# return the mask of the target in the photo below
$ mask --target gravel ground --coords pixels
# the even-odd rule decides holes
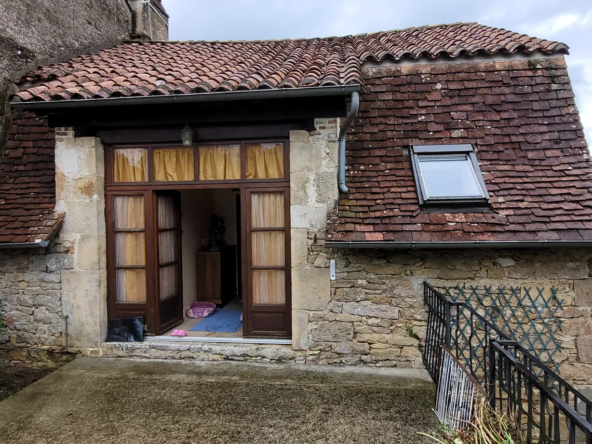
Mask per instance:
[[[437,427],[432,409],[434,386],[425,380],[424,374],[412,371],[378,371],[373,369],[312,367],[231,363],[206,363],[111,359],[88,359],[80,358],[0,403],[0,441],[13,444],[74,443],[78,444],[125,443],[179,443],[416,443],[431,442],[417,435],[416,431],[432,431]]]

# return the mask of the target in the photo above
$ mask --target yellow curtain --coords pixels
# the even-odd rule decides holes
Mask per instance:
[[[284,149],[283,144],[261,144],[259,145],[252,145],[247,147],[246,176],[247,179],[261,179],[284,178]]]
[[[284,231],[253,231],[251,234],[252,266],[267,267],[285,267],[286,261],[286,240]],[[284,194],[276,192],[260,192],[251,194],[251,224],[253,228],[284,228],[285,221]],[[268,270],[252,270],[253,301],[257,304],[285,304],[285,270],[278,269]]]
[[[116,232],[115,244],[116,267],[133,266],[146,266],[145,232]],[[145,225],[144,200],[144,196],[115,196],[114,201],[114,214],[115,228],[119,230],[143,230]],[[120,303],[146,303],[146,271],[142,269],[117,269],[116,274],[116,300]]]
[[[251,193],[251,224],[253,228],[280,228],[284,227],[284,217],[285,213],[284,202],[284,193]]]
[[[215,146],[199,147],[199,158],[200,180],[235,180],[241,178],[241,168],[240,145],[230,145],[228,146]]]
[[[146,270],[142,269],[120,269],[116,271],[116,300],[120,303],[146,303]]]
[[[285,304],[285,270],[253,270],[253,302],[256,304]]]
[[[169,149],[154,149],[153,154],[154,176],[154,181],[190,181],[194,180],[194,159],[193,148]]]
[[[116,149],[114,155],[114,182],[143,182],[147,180],[147,150],[138,148],[139,149]]]

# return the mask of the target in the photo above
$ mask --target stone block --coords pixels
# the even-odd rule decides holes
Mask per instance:
[[[400,357],[401,355],[401,350],[398,348],[391,348],[385,349],[377,348],[373,348],[370,350],[370,354],[372,357],[386,359],[395,359]]]
[[[308,350],[308,336],[309,314],[307,311],[299,310],[292,310],[292,346],[294,350]]]
[[[317,172],[314,176],[314,188],[317,202],[327,204],[328,208],[335,208],[339,197],[338,187],[337,172],[336,170],[329,170],[327,171],[323,171]]]
[[[350,341],[353,339],[354,335],[353,325],[351,323],[337,322],[322,322],[317,324],[313,324],[312,330],[312,339],[316,342],[335,342]]]
[[[318,311],[327,309],[328,305],[331,301],[330,276],[329,269],[323,268],[297,268],[292,268],[292,308],[296,310],[309,310]]]
[[[582,307],[592,307],[592,279],[585,279],[581,280],[574,280],[574,289],[576,297],[575,302],[576,305]]]
[[[335,174],[337,174],[336,170],[338,166],[338,143],[333,141],[327,141],[323,156],[324,169],[331,169],[335,170]]]
[[[64,201],[66,214],[62,230],[66,233],[77,233],[83,235],[105,235],[104,224],[104,202],[94,201]],[[102,217],[102,224],[100,220]]]
[[[578,354],[578,360],[583,363],[592,364],[592,336],[581,336],[576,339],[576,346]]]
[[[290,173],[309,172],[321,170],[323,165],[323,158],[324,144],[318,143],[310,143],[290,142]]]
[[[336,344],[333,348],[333,352],[340,354],[364,354],[369,353],[370,348],[367,343],[345,342],[341,342]]]
[[[367,295],[367,300],[375,304],[382,305],[389,305],[391,301],[392,300],[388,297],[384,295]]]
[[[57,272],[63,270],[69,270],[74,268],[74,259],[72,255],[66,254],[52,254],[47,256],[47,271],[51,273]]]
[[[392,345],[398,346],[411,347],[416,347],[418,343],[418,341],[412,337],[399,335],[389,335],[387,339],[387,342]]]
[[[383,334],[373,333],[370,333],[366,334],[357,334],[355,339],[359,342],[364,343],[376,344],[374,343],[382,343],[386,344],[388,340],[388,336]]]
[[[582,262],[571,262],[549,261],[547,262],[540,262],[535,265],[535,277],[543,279],[587,279],[589,272],[587,264]]]
[[[300,143],[308,143],[309,141],[309,134],[307,131],[303,130],[292,130],[289,135],[291,144],[295,142]]]
[[[505,277],[505,273],[503,269],[501,268],[491,268],[487,269],[487,277],[488,279],[497,280],[504,279]]]
[[[31,256],[29,259],[29,269],[32,271],[46,271],[47,267],[47,256],[45,255],[37,255],[35,256]]]
[[[342,313],[363,316],[394,320],[399,319],[399,309],[391,306],[373,305],[364,305],[357,303],[344,303],[342,307]]]
[[[366,293],[364,289],[358,288],[337,288],[335,291],[335,300],[342,302],[357,302],[361,301],[366,300]]]
[[[308,231],[305,229],[291,229],[291,267],[306,267],[308,264],[308,248],[307,235]]]
[[[76,254],[77,268],[81,270],[95,270],[106,267],[106,236],[91,236],[85,235],[80,237],[76,250]]]
[[[78,150],[75,148],[65,148],[63,143],[58,142],[56,143],[55,156],[56,172],[60,173],[67,177],[77,177],[79,174],[79,159]]]
[[[511,258],[503,257],[501,257],[496,259],[493,261],[502,267],[508,267],[513,266],[515,265],[515,261]]]
[[[404,268],[397,264],[369,264],[364,266],[364,270],[368,272],[379,275],[387,275],[391,276],[400,275],[404,273]]]
[[[97,270],[79,271],[72,271],[68,270],[62,272],[64,314],[69,316],[69,336],[70,344],[75,347],[98,347],[103,339],[103,323],[106,319],[102,305],[106,305],[106,285],[105,274]]]
[[[290,203],[292,206],[296,205],[305,206],[314,201],[314,191],[312,181],[312,176],[310,172],[294,173],[290,175]]]
[[[308,205],[291,205],[290,209],[291,215],[291,227],[294,228],[317,229],[322,229],[326,228],[327,218],[327,209],[326,205],[318,204],[314,206]]]
[[[455,269],[445,268],[440,271],[438,278],[441,279],[448,280],[469,279],[474,279],[476,274],[475,271],[463,269]]]

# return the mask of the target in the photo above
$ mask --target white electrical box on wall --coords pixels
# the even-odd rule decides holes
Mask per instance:
[[[330,261],[330,278],[331,280],[335,280],[336,278],[336,268],[335,261],[336,260],[332,259]]]

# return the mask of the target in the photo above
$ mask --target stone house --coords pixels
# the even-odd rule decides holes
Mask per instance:
[[[422,363],[418,345],[427,321],[422,298],[424,280],[440,286],[506,286],[556,288],[561,302],[561,351],[556,357],[565,376],[585,386],[592,369],[592,284],[590,267],[592,235],[592,169],[565,62],[568,46],[474,23],[422,27],[349,37],[247,42],[131,42],[26,73],[10,100],[15,117],[4,156],[1,181],[14,191],[0,203],[2,301],[15,321],[5,340],[16,346],[74,347],[92,355],[154,357],[212,360],[227,359],[420,368]],[[183,309],[196,300],[208,300],[225,285],[242,301],[243,326],[238,334],[169,337],[171,329],[189,325]],[[106,343],[107,321],[141,315],[151,336],[143,343]],[[225,216],[227,248],[209,249],[217,238],[209,222],[213,214]],[[223,256],[231,257],[227,272]]]

